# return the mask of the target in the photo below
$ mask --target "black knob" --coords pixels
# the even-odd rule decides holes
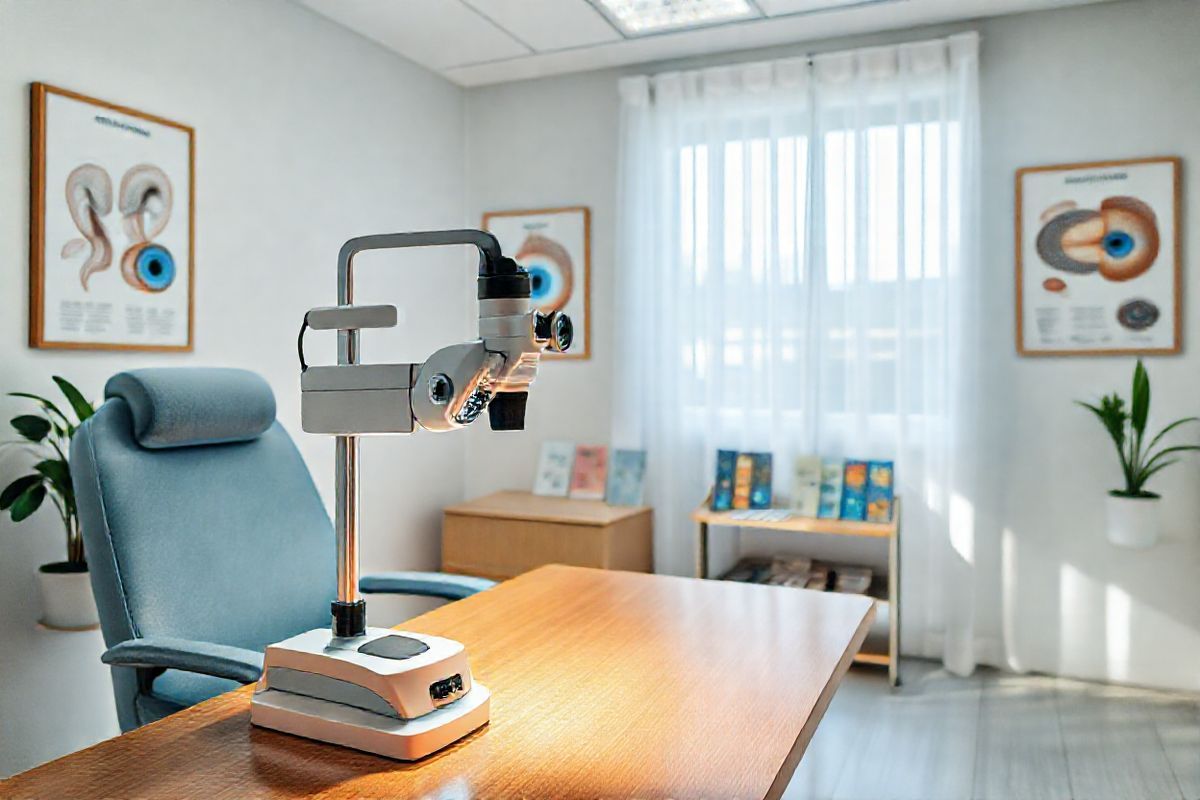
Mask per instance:
[[[453,398],[454,390],[453,384],[450,378],[443,373],[438,373],[430,377],[428,384],[428,395],[431,402],[435,405],[446,405]]]

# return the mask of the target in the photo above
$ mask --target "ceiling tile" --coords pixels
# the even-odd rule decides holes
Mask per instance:
[[[530,50],[478,12],[457,0],[344,0],[300,0],[305,6],[429,68],[439,71],[460,65],[498,60],[531,54]]]
[[[586,0],[463,0],[468,4],[509,32],[518,39],[539,52],[567,49],[620,40],[622,35]]]
[[[768,14],[766,18],[625,38],[597,26],[595,0],[468,0],[469,6],[461,0],[295,0],[463,86],[477,86],[562,74],[785,45],[797,51],[808,42],[1045,9],[1083,5],[1106,0],[754,0],[754,5]]]
[[[806,13],[865,5],[869,5],[881,2],[895,2],[899,0],[757,0],[759,6],[767,16],[773,16],[789,14]]]

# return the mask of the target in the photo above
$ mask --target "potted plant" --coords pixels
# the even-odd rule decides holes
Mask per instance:
[[[55,375],[54,381],[66,399],[74,419],[69,417],[51,400],[30,393],[14,392],[9,395],[38,403],[39,413],[18,415],[10,423],[21,438],[4,444],[30,449],[37,459],[32,472],[9,483],[0,493],[0,511],[7,511],[16,524],[26,520],[50,498],[59,514],[65,530],[67,560],[41,565],[37,574],[43,609],[42,624],[49,628],[65,630],[85,630],[98,626],[98,615],[90,585],[67,454],[70,440],[78,425],[93,414],[94,409],[73,384]]]
[[[1173,454],[1200,449],[1197,445],[1166,446],[1161,444],[1165,435],[1175,428],[1200,419],[1196,417],[1182,418],[1167,425],[1146,443],[1145,438],[1151,395],[1149,377],[1140,358],[1134,368],[1129,407],[1116,392],[1101,398],[1098,405],[1077,401],[1082,406],[1093,412],[1111,436],[1118,454],[1125,483],[1124,488],[1111,490],[1106,498],[1108,537],[1113,544],[1131,547],[1149,547],[1157,541],[1160,532],[1159,495],[1146,489],[1146,485],[1151,477],[1178,460]]]

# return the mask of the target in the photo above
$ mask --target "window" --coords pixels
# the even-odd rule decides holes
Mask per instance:
[[[675,290],[710,297],[706,307],[696,310],[694,335],[684,339],[682,357],[690,375],[689,395],[732,408],[781,407],[802,412],[807,399],[816,401],[824,414],[848,410],[855,396],[868,398],[870,414],[920,413],[924,407],[922,374],[897,375],[900,348],[927,348],[940,329],[940,319],[927,320],[920,300],[941,277],[948,236],[943,206],[957,189],[955,177],[948,169],[941,122],[835,127],[820,134],[813,149],[807,135],[741,138],[685,145],[678,150],[679,255],[684,269]],[[781,376],[790,368],[803,372],[806,344],[816,335],[822,352],[817,395]],[[791,304],[782,325],[755,324],[779,304]],[[712,285],[719,289],[719,303],[699,289]],[[924,361],[913,359],[906,370],[919,371]]]

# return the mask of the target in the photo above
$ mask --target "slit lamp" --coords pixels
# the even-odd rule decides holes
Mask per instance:
[[[366,626],[366,604],[358,590],[359,435],[412,433],[418,428],[441,433],[465,427],[487,412],[492,430],[523,430],[529,388],[536,376],[542,351],[567,351],[574,335],[570,318],[560,312],[544,315],[530,308],[531,276],[513,260],[504,256],[495,237],[477,229],[369,235],[346,241],[338,257],[338,305],[308,310],[297,341],[301,372],[301,414],[303,431],[335,436],[337,593],[331,608],[332,627],[312,630],[267,647],[251,708],[252,724],[404,760],[415,760],[448,745],[487,723],[490,713],[489,689],[473,680],[463,644],[446,638]],[[396,326],[398,313],[393,305],[354,305],[354,256],[366,250],[469,245],[478,250],[478,339],[441,348],[422,363],[360,364],[359,339],[361,330]],[[337,365],[309,366],[304,355],[304,337],[308,330],[337,330]]]

